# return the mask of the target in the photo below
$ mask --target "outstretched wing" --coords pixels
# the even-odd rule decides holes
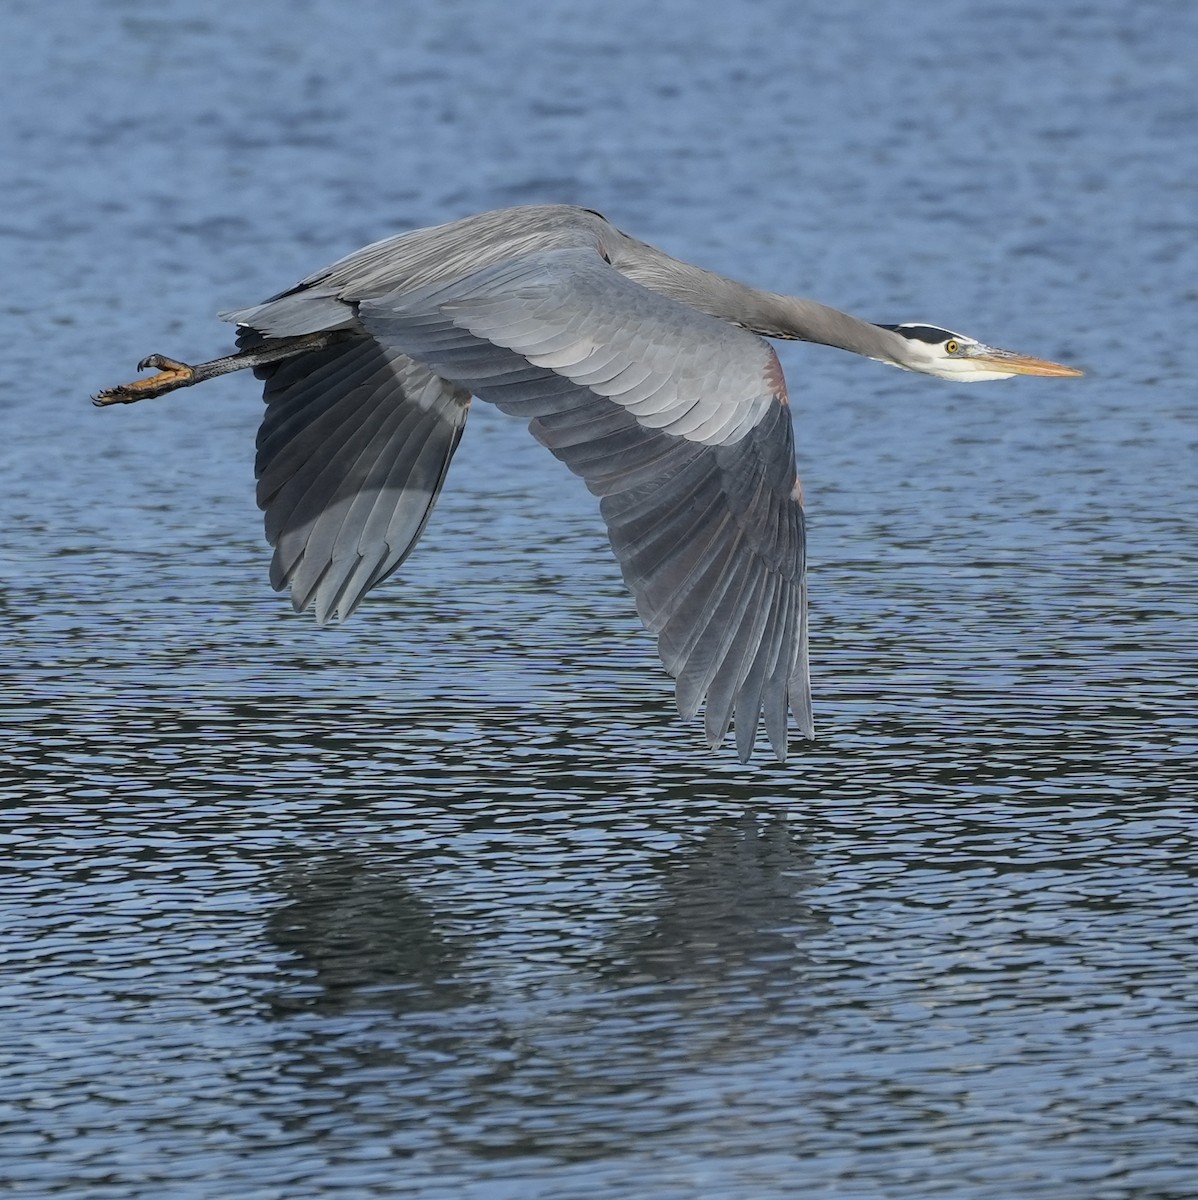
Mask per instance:
[[[367,591],[400,566],[418,540],[437,498],[468,415],[469,395],[398,351],[364,335],[257,370],[265,382],[266,411],[257,439],[258,504],[264,509],[267,539],[274,547],[270,581],[278,591],[289,587],[297,612],[313,606],[320,622],[349,617]],[[254,331],[244,326],[238,342],[254,341]]]
[[[786,756],[788,705],[806,736],[813,736],[806,647],[804,525],[795,472],[792,430],[780,368],[771,347],[759,337],[633,283],[588,249],[543,251],[507,261],[451,283],[360,301],[358,320],[382,345],[410,356],[441,377],[529,422],[533,434],[599,495],[609,537],[645,626],[658,637],[659,654],[677,682],[678,708],[689,718],[706,699],[705,728],[712,747],[720,745],[734,717],[741,760],[750,754],[761,715],[776,755]]]

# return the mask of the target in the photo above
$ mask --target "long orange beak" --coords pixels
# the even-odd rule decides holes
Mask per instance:
[[[987,347],[978,354],[970,356],[973,361],[996,370],[1013,374],[1052,377],[1076,377],[1085,375],[1083,370],[1046,360]]]

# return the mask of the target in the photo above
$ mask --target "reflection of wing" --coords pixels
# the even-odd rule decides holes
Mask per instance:
[[[703,314],[628,280],[589,250],[555,250],[514,258],[453,282],[360,301],[358,320],[380,343],[428,366],[435,374],[529,422],[533,434],[599,495],[612,546],[667,668],[677,679],[678,705],[685,716],[693,715],[706,696],[706,731],[713,747],[722,741],[735,712],[737,749],[747,759],[763,709],[768,737],[779,756],[785,755],[788,703],[806,735],[812,734],[806,648],[804,528],[795,475],[793,437],[778,361],[767,343],[747,331]]]
[[[277,590],[289,586],[297,612],[314,605],[319,621],[349,617],[367,591],[401,565],[418,540],[439,493],[467,418],[469,395],[397,352],[364,335],[263,369],[267,410],[258,434],[258,504],[265,510],[267,538],[275,548],[270,580]],[[253,333],[243,329],[241,341],[253,340]]]
[[[274,877],[273,885],[287,900],[270,917],[265,930],[269,938],[298,962],[277,964],[277,984],[269,999],[275,1011],[313,1010],[333,1013],[369,1009],[399,1013],[444,1010],[485,999],[486,985],[472,981],[462,965],[470,950],[470,939],[440,919],[435,907],[412,888],[412,873],[407,863],[355,852],[339,851],[302,859]]]
[[[620,978],[658,978],[701,985],[682,989],[681,996],[694,996],[707,1005],[718,987],[749,988],[756,1002],[771,997],[793,1004],[801,966],[807,957],[797,937],[826,923],[811,905],[810,889],[816,881],[813,860],[803,837],[791,832],[784,818],[771,817],[761,823],[752,812],[715,822],[695,841],[685,840],[660,859],[659,896],[634,919],[617,925],[608,943],[610,954],[604,957],[605,970],[619,987]]]

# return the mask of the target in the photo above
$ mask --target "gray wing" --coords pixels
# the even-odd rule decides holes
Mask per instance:
[[[648,290],[624,277],[591,251],[557,250],[510,260],[451,283],[361,301],[358,320],[380,341],[427,365],[433,372],[530,423],[531,432],[596,492],[617,560],[668,671],[677,678],[678,708],[689,718],[706,699],[705,728],[712,747],[720,745],[735,715],[738,752],[748,758],[763,711],[768,738],[780,759],[786,753],[788,705],[805,735],[813,736],[806,647],[804,526],[794,464],[793,435],[778,359],[762,338]]]
[[[400,566],[418,540],[437,498],[468,415],[469,395],[396,350],[364,335],[260,370],[267,408],[257,439],[258,504],[265,512],[266,537],[274,547],[270,581],[278,591],[289,587],[297,612],[313,606],[320,622],[349,617],[367,591]],[[253,342],[258,334],[243,328],[239,343]]]

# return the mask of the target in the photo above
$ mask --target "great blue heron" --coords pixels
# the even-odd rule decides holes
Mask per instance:
[[[129,403],[249,366],[265,384],[266,413],[257,438],[258,499],[274,554],[270,582],[323,622],[348,618],[366,593],[401,565],[421,535],[464,427],[472,394],[527,422],[533,434],[595,493],[626,583],[676,687],[677,705],[688,719],[704,704],[707,742],[717,749],[733,721],[740,760],[751,754],[761,716],[776,757],[786,758],[788,707],[805,737],[813,737],[808,665],[804,520],[784,377],[767,337],[824,343],[909,370],[960,382],[1023,375],[1076,376],[1076,369],[987,346],[969,337],[926,324],[876,325],[808,300],[760,291],[672,257],[619,231],[596,212],[563,204],[499,209],[367,246],[258,306],[221,314],[238,326],[238,353],[193,367],[155,354],[138,365],[160,373],[99,393],[96,404]]]

